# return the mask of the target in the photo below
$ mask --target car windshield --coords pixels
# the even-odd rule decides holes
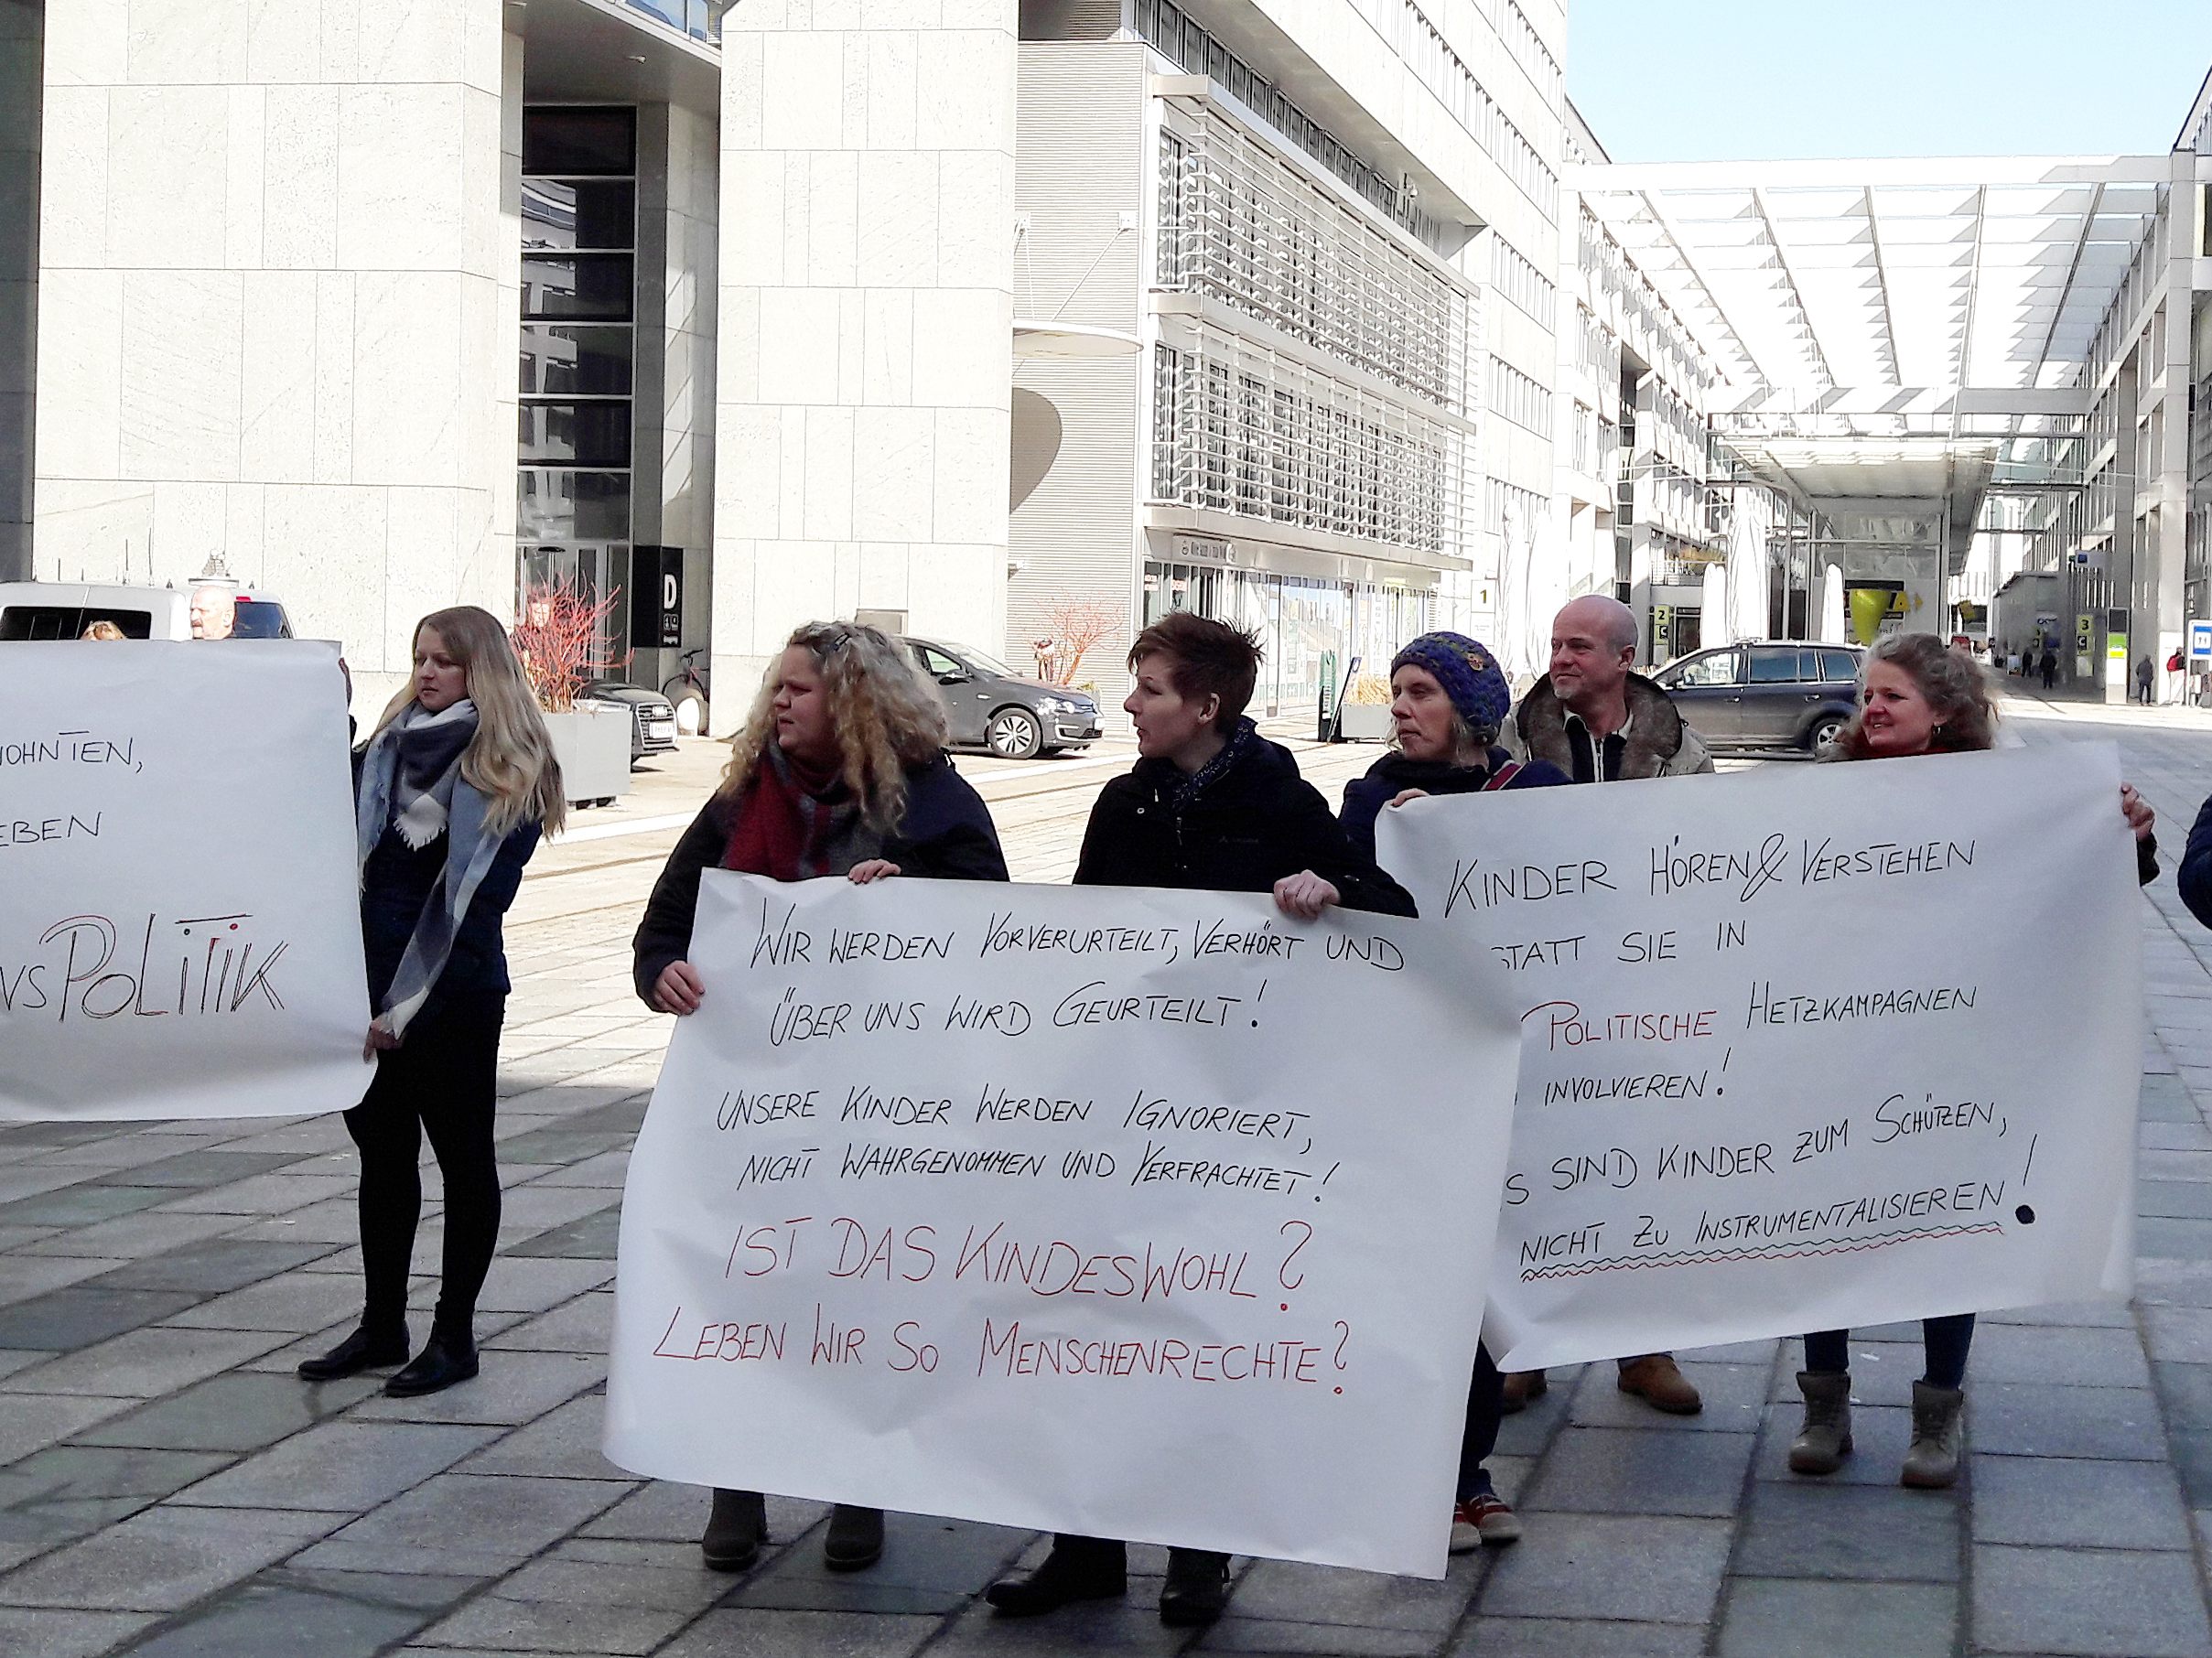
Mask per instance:
[[[1017,677],[1011,669],[990,655],[965,644],[948,641],[951,649],[975,668],[986,673],[1004,677]]]
[[[271,601],[239,599],[236,604],[232,637],[272,639],[288,637],[286,614],[281,605]]]

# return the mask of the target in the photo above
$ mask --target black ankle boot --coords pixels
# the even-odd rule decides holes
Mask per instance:
[[[1194,1549],[1171,1549],[1167,1576],[1158,1606],[1161,1624],[1171,1627],[1193,1628],[1211,1624],[1222,1615],[1228,1599],[1228,1556]]]
[[[836,1504],[825,1535],[824,1564],[832,1571],[856,1571],[876,1564],[884,1549],[884,1514],[881,1509]]]
[[[434,1330],[422,1351],[385,1383],[383,1393],[390,1397],[412,1397],[436,1393],[477,1376],[480,1365],[472,1338],[465,1334],[444,1333]]]
[[[767,1523],[762,1493],[715,1488],[710,1516],[701,1539],[703,1562],[712,1571],[742,1572],[754,1564],[767,1537]]]
[[[353,1331],[329,1352],[300,1362],[296,1372],[303,1379],[318,1382],[345,1378],[364,1370],[405,1364],[409,1351],[409,1340],[404,1324],[375,1333],[365,1325]]]
[[[1035,1570],[995,1582],[985,1590],[985,1598],[1002,1617],[1026,1617],[1044,1614],[1075,1600],[1117,1598],[1126,1594],[1126,1550],[1117,1544],[1110,1545],[1096,1540],[1081,1540],[1072,1545],[1065,1540],[1057,1543]]]

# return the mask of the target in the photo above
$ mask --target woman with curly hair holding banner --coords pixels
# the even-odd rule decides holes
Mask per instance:
[[[702,871],[720,867],[789,881],[840,875],[860,885],[893,876],[1006,881],[1009,874],[988,809],[944,753],[949,729],[942,700],[898,641],[872,627],[819,621],[796,629],[767,674],[716,792],[673,850],[633,939],[633,978],[639,996],[656,1010],[685,1017],[699,1008],[707,990],[687,958]],[[767,1536],[763,1494],[718,1489],[701,1545],[707,1566],[739,1572],[751,1566]],[[825,1535],[825,1561],[835,1571],[872,1566],[883,1551],[882,1511],[839,1503]]]
[[[1899,633],[1880,638],[1867,652],[1861,670],[1859,711],[1837,738],[1830,759],[1840,761],[1876,760],[1985,750],[1996,745],[1996,717],[1980,665],[1931,633]],[[1963,1380],[1977,1316],[1965,1312],[1923,1319],[1925,1372],[1912,1389],[1912,1441],[1901,1469],[1901,1484],[1925,1489],[1945,1489],[1956,1481],[1960,1449]],[[1804,1337],[1806,1368],[1797,1377],[1806,1405],[1803,1424],[1787,1454],[1792,1471],[1811,1475],[1833,1474],[1852,1450],[1848,1330],[1809,1333]],[[2131,785],[2122,784],[2120,807],[2136,839],[2139,882],[2149,882],[2157,871],[2153,811]]]
[[[497,1054],[509,982],[501,923],[542,834],[557,831],[565,814],[560,773],[544,722],[502,623],[479,607],[459,607],[426,616],[415,630],[412,677],[390,703],[357,761],[357,836],[365,953],[373,1017],[363,1049],[377,1069],[361,1104],[344,1114],[362,1160],[358,1200],[366,1295],[360,1326],[331,1351],[300,1363],[298,1374],[317,1382],[399,1364],[384,1391],[397,1397],[434,1393],[478,1374],[472,1314],[495,1248],[502,1202],[493,1137]],[[405,1307],[420,1203],[419,1145],[426,1130],[444,1180],[443,1279],[427,1343],[410,1363]]]

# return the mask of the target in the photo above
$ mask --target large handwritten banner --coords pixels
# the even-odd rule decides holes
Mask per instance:
[[[2132,847],[2118,809],[2119,775],[2109,745],[2071,747],[1423,801],[1385,814],[1381,856],[1438,928],[1479,942],[1509,974],[1523,1031],[1520,1090],[1493,1283],[1493,1348],[1512,1369],[2127,1290],[2131,1272],[2132,1169],[2142,1005]]]
[[[707,986],[704,1008],[680,1022],[628,1171],[608,1407],[607,1454],[640,1474],[1011,1523],[1438,1577],[1505,1148],[1516,1055],[1499,973],[1446,930],[1349,911],[1293,923],[1260,896],[927,882],[776,884],[713,872],[703,882],[691,957]]]
[[[331,647],[302,641],[221,643],[135,642],[0,643],[0,1119],[227,1117],[330,1111],[357,1104],[368,1080],[360,1048],[369,1017],[359,916],[342,679]]]

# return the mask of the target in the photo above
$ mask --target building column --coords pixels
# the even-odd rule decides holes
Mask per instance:
[[[798,622],[867,609],[903,616],[906,628],[1004,650],[1009,507],[1017,6],[1014,0],[947,0],[921,8],[857,0],[749,0],[724,17],[715,491],[714,724],[721,732],[742,721],[760,672]]]
[[[35,386],[43,0],[0,0],[0,582],[30,576]]]

